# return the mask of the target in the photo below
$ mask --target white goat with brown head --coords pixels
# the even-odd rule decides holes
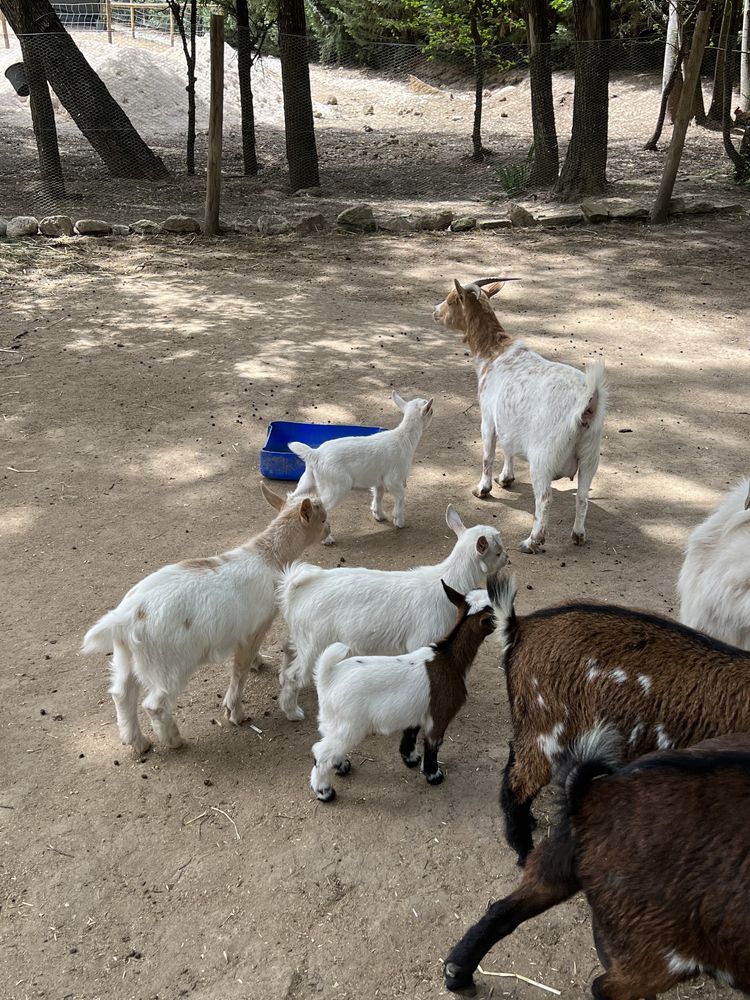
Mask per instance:
[[[577,544],[584,544],[589,488],[598,466],[607,395],[602,361],[594,363],[585,373],[569,365],[547,360],[504,331],[489,300],[502,288],[505,279],[486,278],[463,286],[456,280],[446,299],[434,308],[434,319],[448,328],[461,332],[473,355],[478,382],[483,448],[483,472],[473,495],[483,499],[491,493],[494,457],[498,440],[504,453],[504,464],[497,483],[506,489],[514,482],[514,461],[517,456],[528,460],[535,500],[535,519],[530,535],[519,547],[526,553],[539,552],[545,537],[553,480],[577,476],[576,514],[571,538]]]

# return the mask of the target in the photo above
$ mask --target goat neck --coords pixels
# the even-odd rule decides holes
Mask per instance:
[[[264,531],[240,547],[248,553],[257,552],[269,563],[280,571],[299,557],[304,548],[312,541],[310,526],[301,522],[298,505],[291,505],[283,509]]]
[[[487,360],[496,358],[506,351],[514,342],[514,338],[505,331],[496,314],[487,296],[483,292],[478,300],[469,295],[464,302],[463,315],[464,338],[476,360]]]

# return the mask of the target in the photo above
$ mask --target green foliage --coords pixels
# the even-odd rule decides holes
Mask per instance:
[[[496,173],[501,186],[508,197],[513,197],[525,191],[529,186],[534,155],[534,146],[532,145],[529,150],[525,162],[507,164],[496,167]]]

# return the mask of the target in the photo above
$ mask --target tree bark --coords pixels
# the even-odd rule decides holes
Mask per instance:
[[[472,136],[473,152],[472,159],[478,163],[484,160],[484,152],[481,137],[481,133],[483,102],[484,72],[484,54],[482,40],[478,25],[477,10],[477,2],[471,4],[470,13],[470,30],[474,48],[475,90],[475,100]]]
[[[247,0],[236,0],[236,16],[238,36],[237,48],[238,60],[238,79],[241,109],[241,125],[243,156],[243,169],[245,175],[254,176],[258,174],[253,96],[252,89],[253,42],[250,32],[248,6]]]
[[[680,19],[676,0],[669,0],[669,15],[663,67],[662,88],[663,95],[670,88],[668,94],[668,104],[670,112],[671,121],[674,122],[682,88],[682,76],[674,77],[673,71],[681,46],[681,30]]]
[[[671,76],[663,91],[656,125],[653,134],[645,144],[643,149],[654,151],[657,149],[657,145],[662,133],[663,125],[666,115],[667,106],[677,82],[682,79],[681,73],[684,53],[681,48],[678,53],[677,58],[672,67],[672,71]],[[679,106],[679,99],[677,103]]]
[[[535,186],[549,186],[557,181],[559,166],[559,155],[552,87],[552,81],[549,21],[547,0],[529,0],[527,11],[527,25],[529,48],[529,66],[533,135],[533,161],[529,184]]]
[[[651,221],[655,223],[663,222],[667,215],[683,149],[688,125],[692,114],[696,84],[698,79],[711,19],[711,0],[704,0],[705,5],[698,15],[694,29],[691,47],[685,71],[685,83],[659,189],[651,213]]]
[[[692,116],[695,120],[696,124],[701,126],[705,126],[707,122],[705,107],[703,96],[701,77],[699,72],[697,77],[692,110]]]
[[[286,147],[291,190],[303,188],[320,186],[308,62],[304,0],[278,0],[279,47],[282,75]]]
[[[169,173],[159,157],[151,151],[64,28],[48,0],[0,0],[0,7],[17,36],[25,34],[44,34],[44,43],[39,45],[38,53],[42,59],[45,75],[55,93],[77,126],[103,161],[113,176],[149,179],[153,180],[168,177]]]
[[[190,0],[190,9],[188,25],[184,24],[188,0],[167,0],[167,4],[171,12],[178,29],[186,62],[187,78],[186,90],[188,98],[188,109],[186,147],[186,173],[191,176],[195,174],[196,105],[195,88],[196,77],[195,72],[196,54],[197,0]]]
[[[44,68],[44,62],[40,50],[45,41],[44,36],[32,35],[19,35],[26,79],[29,87],[31,113],[39,160],[43,192],[55,198],[64,197],[64,182],[58,144],[55,116]]]
[[[742,111],[750,111],[750,0],[744,0],[740,60],[740,91],[739,106]]]
[[[560,176],[553,193],[563,201],[572,201],[603,192],[607,185],[606,174],[608,130],[608,105],[610,6],[609,0],[573,0],[574,19],[576,43],[574,104],[571,140]]]
[[[730,0],[725,0],[716,58],[712,98],[707,115],[709,122],[722,123],[722,110],[724,99],[724,83],[727,49],[730,43],[730,31],[733,18],[733,6]]]
[[[731,102],[734,64],[734,53],[731,44],[726,53],[722,110],[722,134],[724,148],[735,169],[735,180],[742,183],[750,174],[750,163],[742,153],[742,146],[739,153],[732,143],[731,133],[733,125]],[[736,0],[727,0],[727,5],[731,10],[733,22],[737,5]]]

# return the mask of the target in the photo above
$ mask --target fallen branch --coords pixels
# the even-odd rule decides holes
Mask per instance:
[[[51,850],[56,853],[69,858],[73,859],[74,856],[55,847],[49,842],[46,846]]]
[[[24,474],[29,474],[38,473],[39,470],[35,469],[27,469],[29,470],[15,468],[8,465],[7,470],[15,473]]]
[[[227,818],[230,822],[234,828],[237,840],[241,839],[240,835],[235,822],[229,814],[224,810],[218,807],[212,806],[211,805],[210,809],[215,812],[221,814]]]
[[[543,984],[533,980],[519,973],[505,972],[492,972],[484,970],[479,964],[477,969],[482,975],[501,978],[513,978],[534,986],[558,996],[561,996],[561,991],[555,988]]]

